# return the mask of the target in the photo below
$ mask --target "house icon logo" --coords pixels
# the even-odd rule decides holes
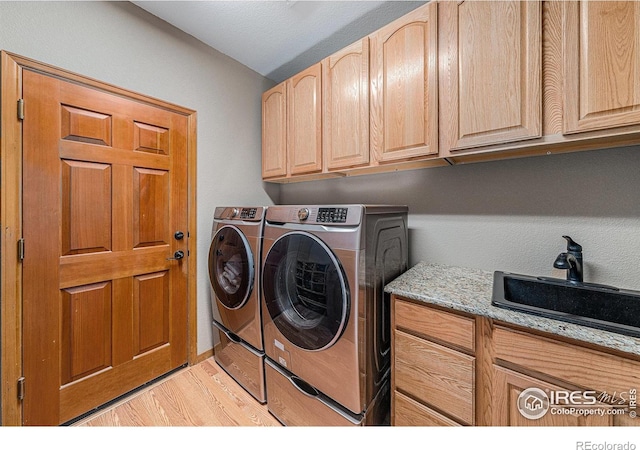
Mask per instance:
[[[542,390],[538,388],[527,388],[519,394],[517,401],[517,406],[521,415],[527,419],[534,420],[541,418],[548,412],[550,403],[548,395]]]

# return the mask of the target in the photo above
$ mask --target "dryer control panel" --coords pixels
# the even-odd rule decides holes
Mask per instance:
[[[262,220],[264,213],[265,207],[217,207],[214,214],[214,219],[218,220],[241,221],[257,222]]]

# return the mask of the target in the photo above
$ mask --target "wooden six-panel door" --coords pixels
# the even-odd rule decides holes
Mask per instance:
[[[25,245],[23,268],[23,358],[25,385],[23,424],[32,425],[62,424],[187,362],[187,259],[171,259],[178,250],[187,253],[187,117],[158,107],[24,69],[23,92],[26,113],[23,123],[23,234]],[[181,240],[173,235],[178,231],[185,233]]]

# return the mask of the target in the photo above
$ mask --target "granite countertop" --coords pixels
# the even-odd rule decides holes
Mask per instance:
[[[517,325],[633,354],[640,355],[640,339],[606,331],[500,308],[491,305],[493,278],[493,272],[475,269],[420,262],[384,287],[386,292],[426,303],[436,305]]]

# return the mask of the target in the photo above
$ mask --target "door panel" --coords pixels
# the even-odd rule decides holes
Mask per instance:
[[[134,353],[138,355],[169,342],[169,280],[168,271],[143,275],[134,277],[134,294],[133,298],[134,312]]]
[[[111,196],[111,166],[107,164],[62,160],[62,255],[107,251],[111,250],[111,213],[112,209]]]
[[[63,385],[84,377],[90,374],[111,366],[111,324],[112,294],[110,281],[91,285],[65,289],[61,290],[62,313],[61,368],[62,374],[61,381]]]
[[[134,122],[134,150],[165,155],[169,155],[169,142],[168,138],[169,134],[169,130],[163,127],[159,127],[138,122]]]
[[[133,215],[134,247],[138,248],[143,247],[162,245],[168,245],[171,239],[171,231],[169,225],[169,172],[135,167],[133,171],[134,176],[133,191],[134,198],[133,203],[134,210]]]
[[[108,146],[111,146],[111,116],[66,105],[61,105],[61,139]]]
[[[29,110],[23,123],[23,207],[24,237],[27,249],[23,265],[24,373],[29,387],[24,400],[24,424],[51,425],[63,423],[185,363],[187,358],[187,260],[168,260],[176,250],[186,251],[186,242],[173,239],[174,230],[187,230],[187,117],[164,109],[26,70],[23,74],[23,95]]]

